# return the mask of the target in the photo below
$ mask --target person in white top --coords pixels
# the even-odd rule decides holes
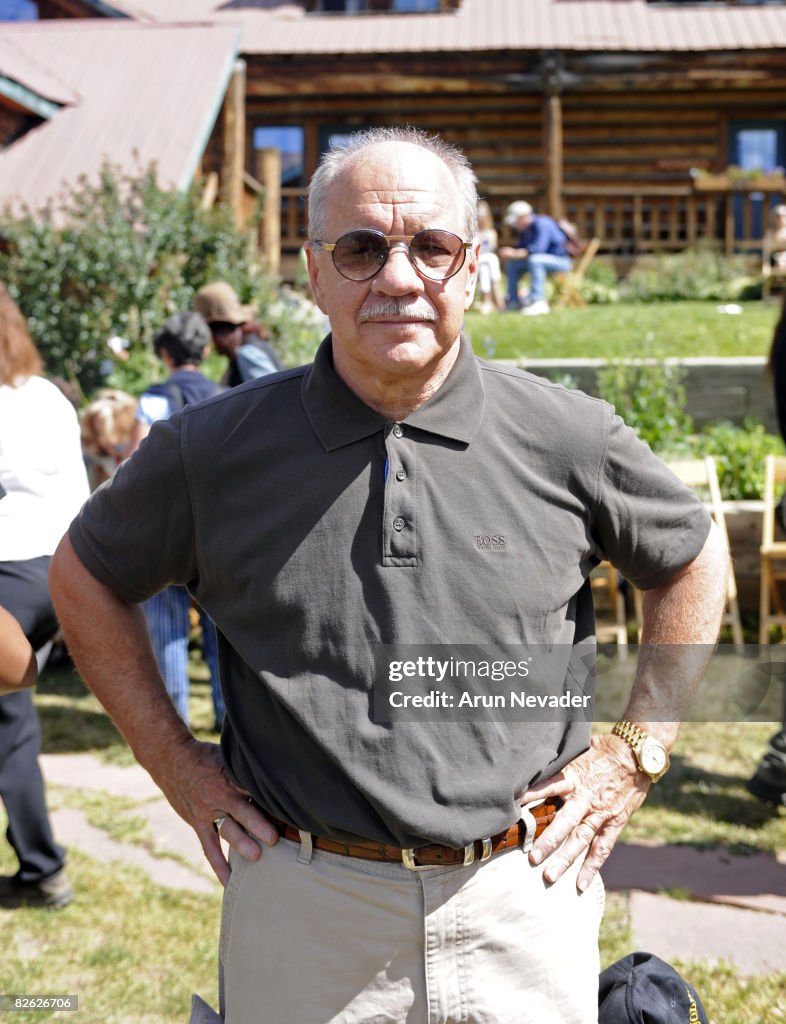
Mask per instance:
[[[478,280],[478,287],[481,293],[481,313],[488,314],[495,309],[500,311],[505,309],[505,300],[500,289],[501,275],[500,261],[497,253],[498,235],[494,226],[492,211],[487,201],[481,200],[478,204],[478,238],[480,245]]]
[[[62,534],[87,497],[88,487],[76,412],[57,387],[41,376],[42,364],[23,317],[4,285],[0,282],[0,605],[17,620],[32,649],[39,650],[49,643],[58,628],[47,585],[48,564]],[[64,870],[64,850],[54,841],[47,813],[43,783],[37,759],[40,748],[40,725],[29,690],[21,689],[0,697],[0,795],[8,816],[7,837],[19,860],[19,870],[14,876],[0,876],[0,909],[29,905],[58,908],[69,903],[73,895]]]

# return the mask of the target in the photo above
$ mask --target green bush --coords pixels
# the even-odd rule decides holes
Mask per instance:
[[[726,500],[740,500],[761,499],[763,495],[765,457],[770,454],[784,455],[784,445],[781,438],[767,433],[762,423],[754,418],[746,418],[741,427],[725,421],[706,425],[700,433],[686,437],[681,443],[673,445],[661,453],[666,458],[699,458],[709,455],[715,458],[722,496]]]
[[[706,242],[678,253],[640,257],[621,285],[621,296],[626,300],[644,302],[675,300],[711,300],[725,303],[760,296],[760,280],[751,270],[749,258],[743,255],[728,256],[722,255],[716,243]]]
[[[751,417],[746,418],[741,427],[725,421],[706,424],[700,432],[694,434],[692,419],[685,410],[686,397],[683,385],[684,370],[678,363],[651,357],[640,362],[610,361],[597,375],[598,393],[617,408],[629,426],[665,460],[715,457],[722,497],[726,500],[760,499],[763,493],[765,456],[769,454],[784,454],[782,438],[766,433],[763,423]]]
[[[611,264],[601,259],[595,259],[590,265],[578,288],[581,297],[589,304],[606,304],[615,303],[620,300],[620,291],[617,273]]]
[[[600,396],[615,406],[626,422],[653,450],[660,451],[674,446],[692,430],[692,420],[685,410],[686,394],[682,382],[685,372],[678,363],[652,357],[635,361],[611,360],[597,373],[597,389]]]
[[[226,205],[202,210],[196,190],[182,193],[160,187],[153,167],[133,177],[106,163],[96,184],[84,178],[65,190],[61,200],[38,210],[0,212],[0,275],[27,318],[31,333],[45,360],[48,372],[78,384],[85,396],[106,382],[136,394],[161,372],[152,355],[152,336],[170,314],[191,307],[195,291],[211,279],[229,280],[244,302],[253,302],[263,323],[268,309],[278,301],[278,286],[259,267],[253,242],[255,224],[246,231],[237,230]],[[105,343],[115,334],[129,341],[128,361],[116,361]],[[282,344],[282,356],[289,363],[289,335],[277,318],[274,333]],[[304,345],[299,327],[294,342],[298,359]]]

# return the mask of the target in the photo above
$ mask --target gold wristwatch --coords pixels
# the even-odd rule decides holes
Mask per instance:
[[[629,744],[635,754],[640,770],[646,774],[655,783],[669,770],[670,762],[668,753],[663,744],[630,721],[622,720],[616,723],[612,730],[612,734],[618,736]]]

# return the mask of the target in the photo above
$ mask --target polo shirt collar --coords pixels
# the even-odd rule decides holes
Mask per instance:
[[[384,430],[388,420],[363,402],[336,373],[332,357],[332,336],[328,335],[319,347],[312,365],[303,380],[302,399],[307,417],[324,448],[331,451]],[[465,443],[469,442],[482,421],[484,393],[479,366],[468,340],[462,335],[459,354],[446,380],[431,398],[402,422],[422,430]]]

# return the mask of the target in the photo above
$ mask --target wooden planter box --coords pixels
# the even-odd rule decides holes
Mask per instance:
[[[786,191],[786,175],[763,175],[759,177],[731,177],[727,175],[713,175],[709,174],[698,176],[692,179],[692,184],[695,191],[710,192],[727,192],[731,191],[777,193]]]

